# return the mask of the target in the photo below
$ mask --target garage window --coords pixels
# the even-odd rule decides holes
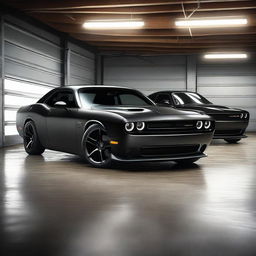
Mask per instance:
[[[16,128],[16,113],[18,109],[22,106],[32,104],[37,102],[39,98],[53,88],[49,86],[31,83],[20,80],[9,79],[5,79],[4,84],[4,130],[5,136],[18,135]]]

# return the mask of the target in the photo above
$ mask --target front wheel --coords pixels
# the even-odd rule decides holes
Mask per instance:
[[[240,141],[242,139],[224,139],[225,141],[231,144],[234,144]]]
[[[83,139],[83,150],[85,159],[92,165],[95,167],[105,168],[110,166],[111,162],[111,148],[109,143],[109,139],[106,131],[101,125],[97,124],[93,124],[88,128],[84,134]]]
[[[190,165],[199,160],[201,158],[193,158],[189,159],[185,159],[177,160],[175,162],[180,165]]]
[[[30,155],[41,155],[45,150],[45,149],[40,142],[36,129],[35,124],[34,125],[33,121],[28,121],[24,126],[24,132],[23,139],[25,151]]]

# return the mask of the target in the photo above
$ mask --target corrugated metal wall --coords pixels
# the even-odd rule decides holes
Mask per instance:
[[[172,88],[176,90],[186,90],[186,56],[154,56],[152,57],[104,57],[104,84],[117,85],[129,86],[140,90],[147,95],[153,92]]]
[[[95,54],[84,49],[72,43],[68,43],[69,55],[70,62],[69,71],[69,79],[68,83],[71,85],[92,84],[96,83],[95,82]]]
[[[46,84],[55,87],[61,85],[61,56],[62,52],[60,39],[56,36],[52,34],[44,32],[34,27],[28,27],[28,24],[22,23],[14,18],[5,19],[4,28],[4,52],[5,78],[15,78],[40,84]]]
[[[0,147],[4,146],[3,145],[3,139],[4,141],[3,131],[4,125],[3,118],[3,61],[2,52],[3,46],[2,48],[3,42],[3,25],[1,11],[0,13]]]
[[[197,66],[197,91],[201,94],[205,96],[211,101],[216,104],[225,105],[232,107],[242,108],[249,111],[251,117],[249,126],[247,130],[256,131],[256,62],[253,55],[249,60],[243,61],[224,63],[216,62],[212,63],[200,61]]]
[[[3,100],[3,110],[1,110],[3,125],[2,135],[4,131],[5,136],[2,136],[4,140],[4,145],[9,145],[21,142],[21,138],[17,134],[15,123],[15,115],[17,110],[20,106],[35,102],[44,94],[51,89],[62,85],[69,80],[69,85],[86,84],[94,84],[95,76],[95,54],[72,42],[67,42],[60,36],[22,20],[9,15],[5,15],[2,23],[3,33],[3,60],[4,73],[3,71],[4,97],[0,99]],[[66,52],[65,45],[69,54],[69,58],[65,58],[64,50]],[[69,67],[67,70],[63,67]],[[68,75],[69,79],[65,79]]]
[[[20,141],[19,137],[15,135],[15,123],[14,114],[23,102],[36,102],[42,95],[47,87],[49,90],[55,87],[61,86],[62,80],[62,58],[63,50],[61,46],[61,39],[57,36],[51,33],[44,31],[21,20],[10,16],[4,16],[4,23],[3,32],[4,38],[4,101],[5,141],[5,145],[13,144]],[[35,85],[38,90],[36,90],[32,93],[25,90],[25,87],[35,88]],[[13,118],[9,119],[12,114]]]

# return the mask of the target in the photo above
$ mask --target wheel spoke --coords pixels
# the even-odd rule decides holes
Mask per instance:
[[[30,148],[30,147],[32,144],[33,140],[32,139],[27,143],[26,148]]]
[[[100,149],[96,148],[87,156],[91,157],[95,152],[100,151],[98,150]]]
[[[86,142],[90,143],[92,145],[97,146],[97,141],[91,137],[88,137]]]
[[[102,150],[99,150],[99,151],[101,162],[103,162],[103,157]]]

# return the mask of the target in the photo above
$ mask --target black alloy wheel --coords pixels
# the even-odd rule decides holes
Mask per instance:
[[[33,122],[34,121],[28,121],[24,126],[24,132],[23,137],[24,147],[26,152],[31,155],[39,155],[43,153],[45,149],[41,144],[37,133],[36,128]]]
[[[106,130],[99,124],[92,124],[86,131],[83,137],[83,142],[85,157],[88,162],[95,167],[100,167],[104,168],[110,166],[111,162],[111,147],[109,143],[109,138],[108,138]]]

